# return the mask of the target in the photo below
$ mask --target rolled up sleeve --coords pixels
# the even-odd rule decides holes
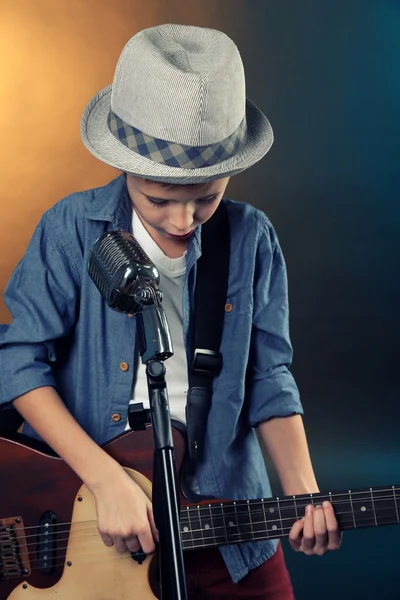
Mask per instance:
[[[266,220],[262,223],[255,270],[253,320],[249,367],[248,391],[249,403],[249,423],[254,427],[260,423],[274,417],[283,417],[295,414],[304,414],[297,385],[289,369],[293,355],[289,332],[288,290],[286,267],[276,234],[272,226]]]
[[[55,384],[51,363],[56,360],[56,342],[68,334],[76,319],[79,290],[79,271],[76,264],[71,260],[72,252],[60,227],[47,212],[35,230],[26,252],[9,280],[4,296],[6,304],[12,316],[11,324],[0,331],[0,405],[5,405],[21,395],[36,388]]]

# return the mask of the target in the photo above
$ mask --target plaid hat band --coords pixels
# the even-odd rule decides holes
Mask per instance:
[[[127,124],[110,110],[108,117],[108,127],[113,136],[129,149],[154,162],[171,167],[175,167],[187,169],[198,169],[213,166],[232,157],[246,144],[247,136],[247,130],[246,117],[244,117],[238,128],[229,136],[220,142],[202,147],[193,147],[167,141],[149,136],[132,126]]]

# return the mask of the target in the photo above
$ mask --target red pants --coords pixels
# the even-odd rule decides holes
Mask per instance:
[[[264,600],[294,600],[293,590],[285,562],[281,544],[279,543],[276,553],[267,561],[258,567],[252,570],[238,583],[234,584],[231,579],[222,557],[217,548],[191,551],[184,553],[188,596],[190,600],[230,600],[241,599]]]

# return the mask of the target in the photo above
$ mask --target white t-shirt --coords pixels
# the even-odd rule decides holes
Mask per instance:
[[[186,252],[179,258],[168,258],[148,233],[134,209],[132,221],[132,227],[133,235],[160,272],[160,281],[159,288],[163,295],[162,304],[166,314],[173,344],[174,355],[165,361],[167,390],[169,400],[171,417],[186,423],[185,407],[188,387],[187,360],[183,337],[182,304],[182,297],[186,274]],[[141,402],[145,408],[149,408],[149,400],[145,367],[139,358],[138,371],[134,391],[134,402]],[[126,429],[130,429],[128,423]]]

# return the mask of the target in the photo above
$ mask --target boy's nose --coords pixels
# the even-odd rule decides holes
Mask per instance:
[[[177,211],[171,216],[169,220],[171,225],[175,231],[171,231],[171,233],[175,233],[178,235],[186,233],[192,228],[193,223],[194,219],[193,211],[189,209],[185,209]]]

